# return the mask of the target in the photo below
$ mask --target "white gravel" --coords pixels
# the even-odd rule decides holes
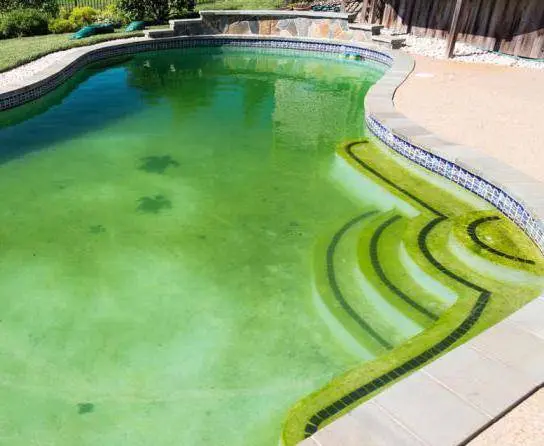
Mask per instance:
[[[18,67],[9,71],[0,74],[0,86],[16,83],[32,76],[49,67],[61,59],[67,54],[74,52],[75,48],[71,49],[52,53],[34,61]]]
[[[533,60],[515,57],[492,52],[461,42],[456,42],[455,51],[453,60],[471,63],[485,63],[508,66],[538,69],[544,69],[544,61]],[[406,39],[406,46],[402,49],[408,53],[421,55],[437,59],[445,59],[446,43],[445,39],[425,37],[418,37],[411,35],[403,35]]]
[[[34,61],[0,74],[0,91],[8,88],[8,86],[19,84],[29,79],[33,76],[62,60],[66,56],[80,49],[83,47],[78,47],[52,53]],[[135,37],[133,38],[121,39],[108,41],[89,46],[94,48],[102,46],[106,46],[112,42],[117,43],[146,39],[142,37]]]

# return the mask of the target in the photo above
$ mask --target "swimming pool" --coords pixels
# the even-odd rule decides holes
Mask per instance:
[[[305,422],[357,386],[432,348],[461,324],[464,330],[435,354],[494,323],[538,294],[541,287],[542,261],[538,250],[523,234],[482,200],[395,157],[376,141],[368,139],[363,123],[365,94],[385,70],[377,64],[296,51],[231,48],[194,48],[137,54],[89,66],[57,90],[35,102],[2,113],[0,120],[2,215],[0,286],[3,337],[0,392],[10,411],[2,414],[10,444],[31,444],[35,438],[55,444],[221,444],[276,445],[288,410],[309,393],[322,389],[295,406],[285,425],[283,439],[288,445],[303,437]]]

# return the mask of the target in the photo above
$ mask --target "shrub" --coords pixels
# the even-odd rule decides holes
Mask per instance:
[[[67,19],[59,17],[50,21],[48,27],[50,32],[55,34],[59,34],[72,32],[76,30],[74,23]]]
[[[169,11],[171,16],[177,16],[175,17],[181,16],[186,14],[189,9],[190,11],[189,4],[190,2],[187,0],[170,0],[169,5]]]
[[[93,8],[88,6],[82,7],[76,7],[71,10],[69,18],[69,21],[73,23],[75,29],[79,29],[83,27],[91,24],[95,22],[98,15],[98,11]]]
[[[68,20],[70,17],[71,9],[63,6],[59,9],[58,18],[60,18]]]
[[[112,3],[107,6],[103,10],[99,11],[99,13],[97,17],[97,21],[103,23],[111,23],[117,25],[127,24],[130,20],[119,8],[116,3]]]
[[[159,22],[163,22],[170,17],[178,17],[184,15],[188,9],[190,11],[194,10],[195,0],[119,0],[117,4],[120,10],[127,15],[130,20],[149,20]]]
[[[146,6],[147,0],[119,0],[117,4],[118,8],[122,11],[123,14],[127,16],[130,21],[143,20],[146,18]]]
[[[9,11],[19,9],[37,9],[51,16],[57,15],[59,9],[57,0],[0,0],[0,11]]]
[[[146,11],[148,17],[154,21],[161,22],[167,20],[169,16],[170,4],[169,0],[148,0],[144,2],[147,4]]]
[[[0,18],[0,35],[4,38],[27,36],[46,34],[48,33],[48,15],[41,11],[36,9],[27,8],[25,9],[17,9],[9,11]]]

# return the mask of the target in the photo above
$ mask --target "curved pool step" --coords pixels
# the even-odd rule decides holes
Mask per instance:
[[[375,211],[368,215],[354,218],[342,226],[330,240],[326,248],[322,245],[316,254],[316,281],[319,297],[355,338],[370,350],[378,354],[399,344],[421,332],[429,323],[421,323],[422,319],[413,317],[413,311],[407,311],[394,299],[382,293],[380,287],[376,287],[376,283],[368,279],[366,270],[360,269],[361,259],[359,249],[361,241],[367,233],[373,233],[383,221],[395,215],[395,211],[380,213]]]
[[[522,245],[530,240],[517,240],[508,233],[508,225],[513,225],[494,213],[480,211],[464,215],[454,219],[451,225],[449,238],[447,243],[449,251],[470,268],[479,271],[482,275],[494,279],[498,279],[512,283],[533,283],[537,285],[544,283],[542,273],[544,266],[538,255],[523,255],[524,250],[517,247],[518,243]],[[507,240],[501,245],[501,239]],[[499,245],[496,244],[499,239]]]
[[[359,248],[361,267],[366,273],[370,280],[403,312],[423,327],[427,327],[436,321],[444,310],[446,310],[452,303],[443,298],[443,290],[427,287],[421,279],[422,271],[408,262],[402,240],[406,228],[410,220],[400,215],[396,215],[384,220],[369,239],[361,241]]]

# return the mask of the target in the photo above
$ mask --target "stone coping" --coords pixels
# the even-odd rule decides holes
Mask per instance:
[[[98,44],[76,48],[66,51],[64,55],[40,71],[7,84],[0,87],[0,111],[11,108],[36,99],[50,91],[87,64],[110,57],[148,51],[199,46],[218,46],[226,45],[307,50],[317,52],[332,53],[359,52],[365,58],[374,60],[388,66],[392,63],[392,59],[390,55],[374,46],[348,42],[339,42],[334,40],[298,37],[240,35],[227,35],[213,34],[209,35],[181,36],[150,39],[146,37],[107,41]]]
[[[302,442],[300,446],[353,446],[363,444],[367,446],[430,446],[449,446],[464,445],[506,414],[542,386],[544,374],[544,297],[539,297],[501,322],[388,388],[373,398],[350,411]]]
[[[361,444],[362,439],[374,439],[364,444],[457,444],[485,427],[528,392],[541,384],[544,371],[544,298],[540,297],[502,322],[403,380],[305,440],[304,444],[323,446]],[[365,98],[365,116],[369,129],[389,147],[420,165],[449,179],[488,201],[524,230],[544,252],[544,185],[476,150],[444,141],[396,111],[393,99],[396,90],[413,70],[414,60],[406,54],[356,43],[316,39],[269,36],[212,35],[175,37],[160,39],[139,38],[128,41],[111,41],[76,49],[42,71],[0,91],[0,110],[10,108],[35,99],[49,92],[87,64],[105,58],[145,51],[198,46],[217,46],[230,45],[243,47],[276,48],[341,53],[352,52],[390,67],[382,79],[373,86]],[[505,394],[505,382],[511,384]],[[472,380],[483,384],[476,387]]]
[[[299,17],[319,19],[321,18],[336,19],[343,19],[347,20],[351,15],[347,13],[326,12],[314,11],[278,10],[204,10],[198,12],[203,16],[240,16],[263,17],[272,17],[287,18]]]
[[[369,91],[365,98],[365,116],[367,124],[371,131],[389,147],[425,168],[451,180],[457,184],[486,200],[521,228],[536,244],[544,254],[544,183],[530,177],[510,166],[478,150],[446,141],[410,120],[396,110],[393,99],[396,91],[412,71],[415,65],[413,58],[407,54],[399,51],[391,51],[393,62],[390,69]]]

